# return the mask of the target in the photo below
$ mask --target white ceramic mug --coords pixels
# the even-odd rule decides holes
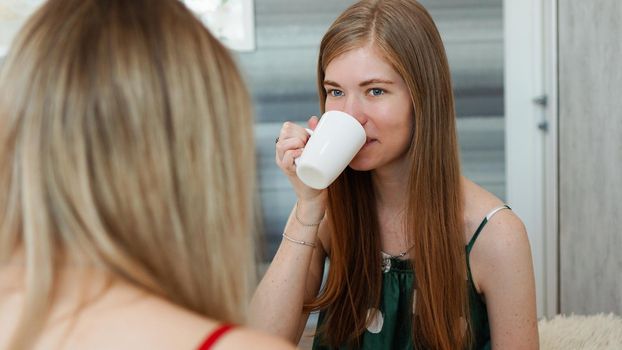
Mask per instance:
[[[327,187],[338,177],[364,145],[366,140],[366,135],[363,127],[355,118],[345,112],[337,111],[327,111],[323,115],[308,141],[300,157],[296,159],[296,173],[299,179],[308,186],[317,189],[323,189]]]

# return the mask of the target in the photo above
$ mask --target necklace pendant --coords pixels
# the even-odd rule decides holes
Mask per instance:
[[[388,273],[391,268],[391,259],[389,258],[383,258],[382,261],[382,269],[383,273]]]

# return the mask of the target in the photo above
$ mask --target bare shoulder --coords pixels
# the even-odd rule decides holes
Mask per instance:
[[[474,244],[469,257],[474,283],[479,291],[485,292],[488,281],[497,280],[500,275],[522,271],[527,274],[531,272],[531,252],[527,233],[524,225],[518,216],[511,210],[500,210],[491,217],[481,231]],[[477,228],[491,211],[503,205],[502,201],[474,183],[466,180],[463,187],[465,192],[465,220],[467,228],[466,237],[467,243]]]
[[[278,350],[283,350],[296,349],[293,345],[281,339],[261,333],[257,331],[244,328],[240,328],[233,331],[227,336],[223,337],[222,341],[218,343],[214,346],[214,350],[239,349],[248,349],[269,350],[273,349]]]
[[[504,210],[496,211],[492,217],[486,217],[495,210],[503,206],[504,202],[494,195],[478,185],[467,179],[463,179],[463,183],[464,199],[465,197],[464,215],[466,226],[467,242],[485,218],[488,220],[477,239],[477,245],[481,246],[484,241],[489,245],[493,245],[500,249],[508,244],[526,242],[527,236],[525,228],[519,217],[512,210]]]
[[[168,349],[172,348],[181,349],[196,349],[215,331],[222,326],[222,322],[204,317],[171,304],[167,301],[160,299],[155,302],[161,304],[155,306],[161,317],[167,320],[167,325],[161,324],[153,328],[161,332],[151,334],[162,334],[164,338],[159,340],[157,348]],[[260,349],[293,349],[293,346],[284,341],[241,326],[235,326],[230,330],[222,335],[212,348],[216,350],[239,349],[247,348]]]
[[[463,177],[462,181],[463,203],[466,242],[468,242],[485,217],[490,211],[503,205],[505,203],[488,191],[475,183]]]
[[[195,315],[184,315],[178,314],[169,320],[170,324],[168,330],[161,329],[161,332],[156,334],[163,334],[162,340],[160,339],[149,348],[162,349],[196,349],[205,342],[212,333],[222,326],[221,322],[201,317],[195,318]],[[217,340],[211,348],[215,350],[255,349],[262,350],[274,349],[279,350],[284,350],[295,349],[292,345],[283,340],[240,326],[234,326]]]
[[[526,229],[519,217],[512,210],[500,210],[493,215],[487,214],[502,204],[500,200],[471,182],[465,181],[464,189],[466,198],[465,215],[472,222],[476,222],[487,216],[487,220],[476,239],[468,257],[473,283],[485,302],[490,324],[492,347],[504,349],[508,348],[537,349],[538,340],[535,283],[530,245]]]
[[[196,349],[216,330],[224,323],[220,321],[208,318],[179,306],[165,299],[152,295],[137,293],[130,286],[127,291],[122,291],[118,293],[130,295],[135,292],[136,298],[116,298],[125,302],[99,307],[95,307],[85,313],[81,318],[80,326],[76,328],[75,336],[69,342],[71,348],[110,349],[134,349],[138,348],[161,349]],[[222,335],[212,349],[234,349],[245,348],[268,349],[290,349],[294,348],[283,341],[249,330],[243,327],[235,327]]]
[[[489,263],[501,264],[505,261],[509,261],[512,256],[523,254],[530,250],[527,232],[524,225],[520,219],[513,211],[507,210],[503,210],[496,213],[487,223],[480,233],[474,246],[473,253],[476,253],[478,258]]]

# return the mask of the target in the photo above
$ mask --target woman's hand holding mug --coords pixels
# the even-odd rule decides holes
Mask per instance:
[[[363,127],[355,118],[346,113],[338,111],[327,111],[319,121],[315,116],[310,118],[308,122],[311,132],[300,126],[290,122],[284,123],[276,145],[276,161],[279,166],[289,178],[300,201],[309,201],[322,200],[324,189],[330,185],[343,171],[364,145],[366,140],[366,135]]]
[[[309,201],[322,200],[321,197],[323,191],[311,188],[303,183],[296,174],[296,168],[295,159],[300,157],[310,137],[310,135],[305,128],[292,122],[285,122],[282,127],[276,143],[276,163],[288,177],[293,187],[299,201]],[[308,121],[308,125],[311,130],[315,129],[319,121],[316,116],[312,116]]]

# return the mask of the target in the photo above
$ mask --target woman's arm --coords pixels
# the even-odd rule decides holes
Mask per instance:
[[[289,179],[297,198],[297,205],[294,207],[284,230],[285,235],[270,266],[261,281],[251,301],[249,318],[251,326],[298,343],[309,315],[302,312],[303,304],[316,296],[320,287],[326,254],[323,243],[329,226],[324,218],[326,209],[326,191],[313,189],[303,184],[297,177],[294,159],[300,156],[309,136],[303,127],[291,122],[284,122],[276,143],[275,161],[277,165]],[[308,122],[309,128],[313,129],[317,126],[318,117],[311,117]]]
[[[493,217],[480,235],[471,253],[471,265],[473,277],[479,290],[485,298],[491,331],[492,349],[539,349],[537,322],[535,284],[531,253],[528,237],[524,226],[518,217],[511,211],[502,211]]]
[[[303,226],[296,218],[295,208],[291,214],[285,229],[285,233],[295,240],[309,242],[316,245],[315,248],[283,239],[275,256],[266,273],[262,279],[251,301],[249,322],[251,327],[288,339],[297,345],[304,330],[308,317],[308,313],[303,314],[302,310],[303,304],[315,298],[320,288],[326,254],[317,233],[318,227]],[[298,203],[298,215],[301,222],[313,222],[303,218],[318,216],[318,209],[311,204]],[[320,224],[319,230],[324,232],[327,225],[324,221]]]

